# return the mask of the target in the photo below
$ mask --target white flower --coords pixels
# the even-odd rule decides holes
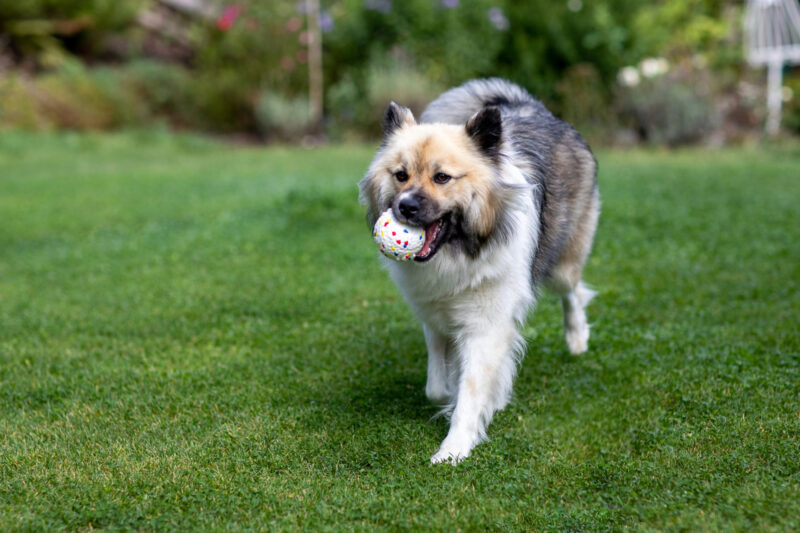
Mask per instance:
[[[633,66],[626,66],[619,71],[618,75],[618,79],[621,85],[628,87],[633,87],[638,85],[641,80],[639,72],[637,68]]]
[[[653,78],[665,74],[669,69],[669,62],[664,58],[646,58],[640,63],[640,67],[642,75],[647,78]]]

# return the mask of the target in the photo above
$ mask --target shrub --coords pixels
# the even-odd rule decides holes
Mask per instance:
[[[138,14],[146,4],[148,0],[22,0],[0,2],[0,35],[11,50],[20,55],[37,60],[43,55],[55,53],[60,55],[62,50],[87,56],[99,55],[104,52],[107,37],[120,35],[134,28],[133,24]]]
[[[199,117],[195,85],[191,72],[182,66],[149,60],[136,60],[126,64],[118,70],[123,87],[134,92],[138,99],[146,105],[151,115],[165,117],[172,123],[180,126],[197,127],[202,123]]]
[[[595,67],[587,62],[568,68],[562,78],[556,85],[557,102],[553,110],[559,117],[573,125],[591,144],[599,143],[609,137],[609,132],[615,128],[615,122],[611,104],[611,95]]]
[[[19,74],[8,76],[0,84],[0,125],[7,127],[38,129],[104,130],[143,123],[149,115],[146,105],[121,83],[117,72],[107,68],[88,70],[77,61],[68,61],[60,69],[34,78]]]
[[[370,115],[375,126],[379,125],[385,110],[391,100],[411,109],[417,119],[427,105],[441,93],[441,87],[428,79],[421,73],[409,67],[395,65],[370,70],[367,80],[367,98]]]
[[[705,141],[720,123],[720,117],[710,96],[695,82],[670,76],[662,76],[643,80],[635,86],[620,88],[617,95],[617,105],[623,117],[629,121],[642,139],[651,144],[675,146]]]
[[[365,102],[364,91],[351,76],[346,76],[327,90],[325,95],[326,101],[326,108],[331,119],[326,122],[326,132],[329,138],[339,141],[347,139],[362,140],[364,131],[368,128],[364,125],[370,122],[370,112]]]
[[[287,141],[298,141],[302,136],[310,131],[312,125],[308,100],[304,98],[288,98],[264,90],[259,96],[255,105],[255,116],[260,130],[266,138]]]
[[[19,75],[12,74],[0,77],[0,126],[37,131],[43,129],[48,126],[39,112],[35,101],[32,97],[33,85],[29,80]]]
[[[784,103],[783,117],[782,118],[784,128],[793,133],[800,134],[800,72],[796,72],[793,76],[790,76],[785,80],[784,85],[787,98]]]
[[[327,96],[328,109],[334,122],[329,128],[334,138],[352,136],[356,131],[371,138],[381,135],[381,122],[383,114],[389,102],[393,101],[410,108],[417,118],[428,104],[442,92],[443,87],[433,82],[418,70],[410,66],[407,60],[395,61],[368,69],[363,86],[359,86],[351,77],[346,77],[330,89]]]

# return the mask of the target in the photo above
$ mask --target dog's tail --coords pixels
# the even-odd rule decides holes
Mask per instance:
[[[521,87],[508,81],[498,78],[489,78],[472,80],[458,87],[449,90],[430,103],[419,119],[421,123],[434,123],[463,124],[478,111],[487,106],[542,106],[542,104]]]

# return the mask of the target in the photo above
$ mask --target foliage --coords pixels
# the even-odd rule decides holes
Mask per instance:
[[[369,69],[363,89],[359,87],[349,77],[341,80],[328,91],[328,110],[337,120],[328,128],[334,138],[353,136],[358,132],[370,138],[377,138],[381,133],[381,122],[385,109],[390,101],[396,101],[411,109],[417,119],[426,105],[448,87],[435,84],[420,72],[410,67],[407,62],[395,61],[384,66]]]
[[[35,129],[95,129],[104,130],[141,124],[149,114],[146,105],[134,93],[122,84],[122,78],[112,69],[87,69],[78,61],[67,61],[60,69],[34,78],[21,75],[13,75],[0,79],[0,125],[7,127]]]
[[[490,438],[462,466],[433,468],[427,461],[447,430],[425,398],[424,336],[379,264],[353,185],[373,154],[373,148],[243,149],[150,131],[124,135],[1,135],[0,140],[0,325],[0,529],[5,531],[168,530],[195,531],[249,530],[638,531],[792,531],[800,527],[800,417],[800,329],[800,250],[798,150],[655,151],[598,152],[604,211],[586,277],[601,293],[591,304],[592,344],[587,355],[571,357],[564,346],[558,300],[544,293],[525,333],[530,345],[516,382],[514,400],[489,429]]]
[[[783,116],[782,117],[783,121],[782,125],[789,131],[796,134],[800,134],[800,71],[797,71],[787,77],[783,85],[788,89],[789,96],[788,100],[784,104]]]
[[[618,70],[635,58],[631,52],[636,39],[629,29],[630,18],[642,5],[635,0],[611,0],[604,2],[551,2],[547,0],[533,0],[529,2],[508,2],[507,7],[510,24],[504,46],[497,60],[497,73],[524,85],[546,101],[554,100],[554,88],[564,72],[571,67],[583,63],[592,63],[606,86],[610,86]]]
[[[342,78],[358,86],[362,95],[368,74],[389,54],[390,58],[399,54],[413,67],[436,85],[446,87],[458,84],[470,78],[501,75],[521,84],[551,104],[559,106],[555,85],[566,70],[579,64],[592,63],[606,86],[628,59],[633,37],[625,28],[637,3],[633,0],[577,3],[581,5],[576,12],[567,7],[567,2],[555,3],[544,0],[523,3],[487,1],[465,2],[432,2],[425,0],[381,4],[387,9],[371,9],[362,7],[380,3],[347,0],[339,3],[340,9],[333,9],[336,21],[335,30],[325,39],[329,60],[326,73],[335,86]],[[600,97],[607,98],[610,94],[606,88]]]
[[[102,52],[105,37],[130,31],[135,19],[147,0],[25,0],[0,2],[0,35],[4,35],[11,49],[21,56],[60,62],[65,52],[83,55],[94,55]]]
[[[556,95],[559,105],[556,111],[560,117],[575,126],[588,141],[592,145],[601,144],[608,141],[606,135],[616,127],[616,119],[608,90],[596,68],[591,63],[581,63],[568,68],[555,86]]]
[[[299,141],[304,134],[310,133],[312,123],[308,100],[302,97],[291,99],[265,91],[259,97],[256,103],[255,115],[260,129],[263,135],[268,138],[289,141]]]
[[[644,120],[659,113],[647,100],[663,102],[673,109],[669,134],[655,137],[697,140],[703,138],[691,116],[698,111],[706,118],[706,100],[717,100],[717,107],[746,111],[739,89],[747,74],[742,65],[740,20],[742,4],[733,0],[655,0],[551,1],[469,0],[321,0],[320,25],[322,29],[326,133],[333,139],[377,137],[381,111],[392,98],[418,111],[440,91],[474,77],[503,76],[521,84],[594,140],[612,139],[618,120],[612,114],[617,108]],[[6,80],[5,85],[18,87],[13,97],[23,105],[13,113],[16,122],[48,123],[55,127],[114,127],[163,113],[172,124],[211,131],[264,133],[266,117],[308,95],[308,16],[304,3],[295,0],[211,2],[216,10],[212,17],[179,18],[174,22],[188,38],[185,53],[169,57],[182,63],[157,65],[147,54],[156,54],[147,45],[149,35],[135,22],[142,11],[156,5],[148,0],[33,0],[0,3],[0,39],[9,42],[12,60],[28,74],[62,77],[63,66],[77,57],[94,66],[110,61],[123,61],[112,68],[126,99],[132,90],[138,103],[130,117],[57,120],[33,118],[39,108],[20,89],[22,82]],[[617,77],[623,67],[632,67],[648,57],[666,57],[672,65],[692,62],[717,80],[711,91],[695,99],[682,87],[662,88],[618,89]],[[108,114],[109,104],[86,107],[95,114]],[[72,106],[58,86],[59,110]],[[41,89],[61,81],[40,85],[28,78],[24,83]],[[650,129],[666,129],[663,116]],[[749,120],[739,120],[735,128],[744,131]],[[728,118],[716,122],[725,130]],[[285,106],[274,105],[279,94]]]
[[[149,113],[153,118],[160,117],[179,127],[206,128],[212,127],[199,107],[197,94],[203,81],[195,78],[189,70],[179,65],[149,60],[134,60],[116,68],[115,71],[120,80],[119,90],[131,91],[140,102],[147,107]]]
[[[424,0],[411,0],[402,2],[351,0],[332,2],[331,10],[334,22],[333,30],[324,37],[327,55],[326,76],[335,85],[342,77],[349,76],[359,82],[365,82],[369,67],[385,67],[397,61],[397,53],[404,55],[408,63],[434,83],[449,86],[473,77],[491,73],[494,69],[494,57],[499,50],[504,37],[503,32],[492,25],[487,12],[498,3],[491,0],[478,0],[467,2],[448,2]]]
[[[381,115],[391,99],[409,107],[418,114],[442,90],[472,77],[490,75],[493,71],[494,57],[502,44],[503,32],[492,25],[487,13],[496,3],[489,0],[479,0],[470,2],[417,0],[405,2],[350,0],[340,0],[329,5],[333,23],[332,30],[324,35],[325,57],[325,77],[328,87],[326,99],[330,116],[329,133],[335,138],[352,136],[355,132],[372,137],[379,135]]]
[[[184,67],[152,61],[140,60],[113,67],[86,68],[81,62],[67,59],[60,67],[34,77],[17,73],[0,79],[0,126],[38,130],[43,129],[100,130],[139,126],[163,119],[178,127],[208,128],[213,127],[203,106],[204,83],[194,78]]]
[[[742,9],[741,2],[734,0],[660,0],[648,4],[646,9],[637,10],[630,27],[637,37],[637,46],[642,56],[665,55],[674,60],[700,53],[716,68],[731,67],[735,68],[741,65],[742,59],[740,32]]]
[[[701,142],[714,130],[720,120],[711,98],[699,90],[696,84],[666,76],[643,80],[638,86],[619,89],[618,100],[623,117],[631,120],[635,130],[650,144],[676,146]]]
[[[230,91],[236,84],[243,88],[235,98],[247,100],[248,105],[254,100],[259,88],[280,88],[289,94],[305,91],[307,71],[304,67],[307,57],[303,42],[306,38],[305,27],[305,15],[297,9],[298,2],[291,0],[276,0],[268,2],[251,0],[237,3],[238,9],[223,23],[222,17],[214,24],[200,22],[196,24],[193,38],[197,52],[193,66],[202,75],[210,76],[208,80],[221,78]],[[220,97],[229,98],[234,97],[232,91]]]

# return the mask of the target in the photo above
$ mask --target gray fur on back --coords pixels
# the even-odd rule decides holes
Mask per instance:
[[[496,106],[501,104],[524,105],[537,104],[541,111],[549,113],[544,106],[519,86],[499,78],[490,78],[472,80],[458,87],[448,90],[428,105],[420,118],[421,123],[433,123],[464,124],[471,116],[482,108],[488,106]]]
[[[533,284],[545,279],[569,243],[583,213],[592,204],[597,205],[596,163],[592,154],[582,137],[568,124],[555,117],[543,104],[518,85],[499,78],[473,80],[442,94],[427,107],[420,117],[422,123],[464,124],[482,108],[492,106],[500,109],[502,120],[502,142],[501,153],[524,173],[529,182],[536,185],[533,189],[541,220],[537,251],[533,264]]]

